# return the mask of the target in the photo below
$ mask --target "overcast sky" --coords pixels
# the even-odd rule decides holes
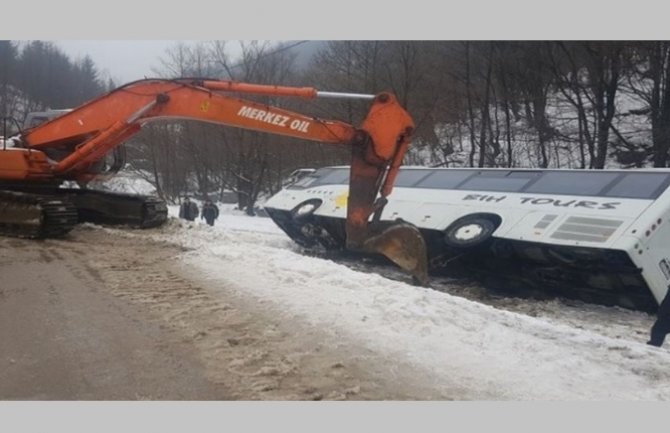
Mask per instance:
[[[89,55],[95,63],[100,72],[106,72],[118,85],[147,77],[155,77],[150,68],[159,66],[159,58],[164,56],[165,50],[181,42],[188,44],[194,44],[198,42],[193,40],[81,40],[54,40],[53,42],[58,46],[73,60]],[[230,44],[230,54],[235,55],[234,48],[238,44]]]

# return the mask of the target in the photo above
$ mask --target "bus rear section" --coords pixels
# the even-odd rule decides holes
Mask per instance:
[[[520,170],[498,169],[443,169],[419,167],[403,167],[381,219],[389,223],[400,218],[419,227],[427,243],[431,274],[454,274],[477,278],[488,286],[510,293],[527,292],[543,295],[559,295],[584,301],[654,312],[665,295],[670,276],[669,220],[670,200],[668,189],[670,170]],[[283,190],[268,201],[266,208],[273,219],[290,237],[303,246],[334,250],[344,248],[348,167],[329,167],[318,170]]]

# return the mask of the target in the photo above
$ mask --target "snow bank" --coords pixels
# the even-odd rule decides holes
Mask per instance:
[[[275,305],[278,313],[300,320],[328,333],[343,344],[359,344],[387,358],[390,373],[399,365],[410,365],[418,377],[429,377],[433,387],[446,393],[458,389],[463,399],[626,400],[670,400],[670,351],[644,345],[645,336],[614,338],[593,330],[575,328],[555,320],[532,317],[502,310],[436,291],[389,280],[378,275],[358,272],[331,261],[301,255],[298,248],[267,218],[239,216],[231,209],[225,209],[215,227],[172,219],[168,226],[150,235],[158,240],[174,242],[195,249],[183,255],[183,260],[207,278],[228,288],[234,287],[240,295]]]
[[[101,182],[95,182],[95,187],[98,188],[110,191],[143,195],[156,195],[156,188],[146,180],[139,177],[136,174],[125,171],[121,171],[109,179]]]

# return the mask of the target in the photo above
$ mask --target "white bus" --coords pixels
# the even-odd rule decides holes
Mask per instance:
[[[670,169],[610,170],[491,169],[402,167],[381,218],[382,223],[400,218],[417,226],[427,242],[431,272],[447,270],[451,267],[466,271],[474,277],[484,277],[491,281],[502,282],[589,301],[654,312],[667,293],[670,274]],[[327,167],[319,169],[277,193],[265,205],[268,214],[294,240],[305,247],[320,246],[329,249],[343,249],[349,167]]]

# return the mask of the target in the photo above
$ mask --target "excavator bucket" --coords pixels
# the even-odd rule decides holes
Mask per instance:
[[[348,249],[362,252],[382,254],[414,277],[414,281],[424,286],[428,286],[427,263],[427,251],[424,239],[416,227],[406,222],[382,223],[380,221],[387,194],[391,192],[393,182],[409,143],[408,133],[413,125],[411,120],[392,98],[381,100],[380,106],[373,107],[362,129],[368,134],[359,136],[353,144],[352,150],[346,230]]]
[[[358,176],[354,165],[351,174],[353,180],[350,185],[347,226],[347,248],[352,250],[383,255],[414,277],[414,282],[424,286],[428,286],[427,263],[427,251],[424,239],[417,227],[406,222],[394,222],[389,226],[376,222],[369,223],[369,217],[375,212],[381,212],[382,208],[376,208],[369,193],[373,190],[370,178],[362,178]],[[361,202],[367,195],[368,201]]]
[[[364,249],[371,252],[382,254],[408,273],[413,276],[415,283],[423,286],[429,286],[427,270],[427,258],[425,242],[419,231],[415,226],[405,223],[397,223],[387,228],[377,235],[373,235],[367,238],[364,243]]]

